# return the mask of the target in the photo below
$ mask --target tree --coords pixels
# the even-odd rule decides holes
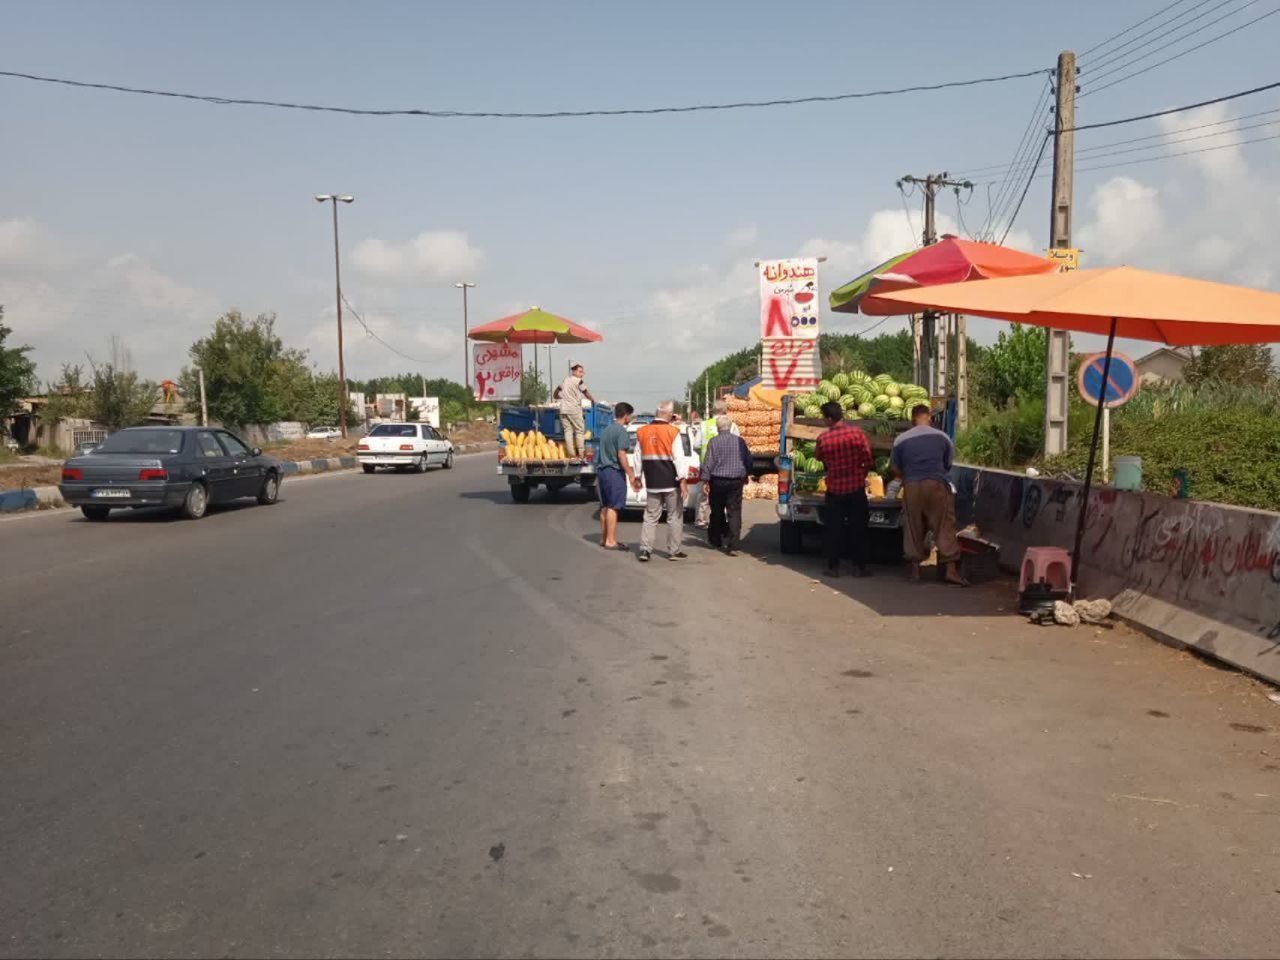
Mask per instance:
[[[531,363],[526,369],[521,379],[520,403],[525,404],[540,404],[546,402],[550,394],[548,387],[542,379],[540,374]]]
[[[1237,385],[1262,386],[1269,384],[1275,379],[1274,360],[1269,346],[1258,344],[1245,344],[1204,347],[1184,368],[1184,377],[1189,384],[1198,385],[1211,380],[1216,380]]]
[[[1047,328],[1014,323],[1008,332],[1000,332],[995,345],[982,351],[974,367],[973,388],[976,397],[996,407],[1004,407],[1010,400],[1043,397],[1046,383]]]
[[[43,411],[43,418],[51,422],[62,419],[79,418],[91,420],[106,426],[111,432],[145,423],[159,396],[158,384],[140,379],[132,369],[128,351],[114,337],[111,344],[111,360],[101,364],[91,362],[93,373],[92,382],[85,382],[82,368],[78,365],[64,364],[58,381],[48,385],[48,400]]]
[[[27,355],[31,350],[30,346],[6,347],[4,342],[13,331],[3,324],[3,307],[0,307],[0,418],[6,416],[14,407],[18,399],[33,392],[36,388],[35,365]]]
[[[184,369],[181,376],[184,397],[198,397],[196,366],[204,371],[208,407],[211,418],[229,425],[275,422],[286,419],[300,419],[314,387],[304,351],[286,348],[274,331],[275,314],[262,314],[250,321],[234,310],[218,318],[210,335],[195,342],[188,351],[194,367]]]

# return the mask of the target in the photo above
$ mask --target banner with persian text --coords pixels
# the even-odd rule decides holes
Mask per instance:
[[[818,343],[820,328],[820,304],[818,280],[818,260],[814,258],[793,258],[780,260],[761,261],[758,266],[760,288],[761,374],[764,387],[792,392],[809,391],[821,380],[821,361]]]

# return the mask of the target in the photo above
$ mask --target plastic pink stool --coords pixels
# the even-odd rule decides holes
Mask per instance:
[[[1029,584],[1044,581],[1053,589],[1065,591],[1070,589],[1071,554],[1066,549],[1058,547],[1028,547],[1025,551],[1021,569],[1019,592],[1025,591]]]

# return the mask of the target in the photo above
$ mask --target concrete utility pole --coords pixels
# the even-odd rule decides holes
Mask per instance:
[[[1050,240],[1050,249],[1065,249],[1071,246],[1071,220],[1074,182],[1074,129],[1076,125],[1075,105],[1077,92],[1076,56],[1073,52],[1065,51],[1059,54],[1057,69]],[[1070,338],[1066,331],[1049,328],[1047,344],[1044,448],[1047,455],[1062,453],[1067,450],[1068,436]]]
[[[463,385],[470,390],[469,375],[469,346],[468,337],[469,327],[467,290],[476,287],[475,283],[463,281],[455,283],[454,287],[462,289],[463,299],[464,326],[463,331],[464,371]]]
[[[947,389],[947,365],[946,332],[940,337],[938,331],[938,313],[926,310],[918,319],[913,317],[914,381],[928,388],[931,398],[945,394]],[[924,220],[923,243],[926,247],[937,242],[935,211],[937,193],[945,187],[972,188],[971,182],[950,180],[947,171],[937,174],[931,174],[921,178],[910,175],[903,176],[898,182],[899,190],[904,183],[920,186],[924,194]]]
[[[340,276],[339,238],[337,202],[349,204],[354,201],[354,197],[347,195],[316,195],[314,199],[318,202],[331,202],[333,217],[334,250],[338,353],[340,385],[339,398],[339,414],[341,435],[347,438],[347,427],[346,412],[349,404],[344,359],[342,315],[342,297]]]
[[[202,367],[197,367],[200,398],[201,410],[201,426],[208,426],[208,415],[206,394],[204,373]]]

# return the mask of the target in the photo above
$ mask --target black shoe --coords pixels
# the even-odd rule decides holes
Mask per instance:
[[[669,561],[676,561],[686,559],[688,555],[683,550],[679,550],[667,556]]]
[[[641,562],[648,562],[651,557],[651,551],[642,549],[638,552],[637,559]]]
[[[721,549],[722,545],[720,541],[714,541],[708,540],[709,545],[715,549]]]

